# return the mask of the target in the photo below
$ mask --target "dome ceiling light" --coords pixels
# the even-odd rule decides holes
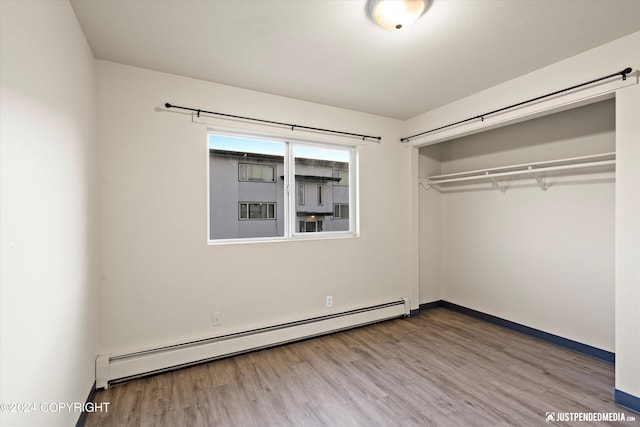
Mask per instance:
[[[389,31],[397,31],[406,28],[415,22],[419,17],[423,15],[431,4],[431,0],[367,0],[367,13],[372,20],[383,28]]]

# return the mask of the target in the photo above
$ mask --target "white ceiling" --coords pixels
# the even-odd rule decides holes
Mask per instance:
[[[369,113],[401,119],[408,119],[434,108],[545,66],[633,32],[640,30],[640,0],[435,0],[425,15],[413,26],[398,32],[388,32],[371,23],[365,14],[365,0],[70,0],[96,58]],[[613,73],[630,64],[612,64]]]

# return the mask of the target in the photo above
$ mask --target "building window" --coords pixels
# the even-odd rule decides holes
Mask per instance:
[[[208,138],[209,157],[208,178],[209,240],[213,243],[226,240],[285,239],[303,238],[302,233],[315,233],[324,237],[355,236],[357,216],[354,210],[356,203],[355,184],[356,174],[354,170],[356,147],[329,145],[307,142],[249,138],[209,133]],[[337,213],[344,220],[334,221]]]
[[[347,204],[334,204],[334,213],[333,215],[335,219],[348,219],[349,217],[349,205]]]
[[[349,186],[349,171],[347,170],[334,170],[333,173],[333,178],[337,178],[335,185],[340,186]]]
[[[297,203],[300,207],[305,205],[305,186],[303,183],[299,183],[297,187]]]
[[[240,202],[239,205],[239,218],[243,220],[247,220],[248,219],[253,220],[276,219],[276,203],[262,202]]]
[[[302,220],[300,221],[299,222],[299,226],[298,231],[302,233],[315,232],[322,232],[323,230],[323,220],[318,220],[308,221]]]
[[[239,181],[264,182],[276,182],[276,166],[274,165],[255,164],[247,163],[239,163],[238,168],[238,177]]]

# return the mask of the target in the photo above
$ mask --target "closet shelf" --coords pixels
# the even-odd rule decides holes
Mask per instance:
[[[599,154],[560,159],[549,161],[535,162],[470,171],[448,174],[431,176],[419,179],[421,184],[433,187],[437,190],[439,185],[460,182],[469,182],[483,180],[488,180],[492,182],[493,186],[499,188],[503,193],[507,188],[496,179],[508,176],[523,175],[528,175],[534,177],[542,190],[546,191],[547,187],[544,181],[544,173],[546,172],[615,165],[615,152]]]

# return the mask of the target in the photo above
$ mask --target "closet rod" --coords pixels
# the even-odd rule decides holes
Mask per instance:
[[[617,76],[622,76],[622,80],[626,80],[628,74],[632,72],[632,68],[628,67],[623,70],[586,82],[553,92],[520,102],[495,110],[482,114],[474,116],[464,120],[459,121],[406,137],[400,139],[401,142],[407,142],[411,139],[451,127],[468,122],[479,119],[483,122],[485,117],[494,114],[537,101],[582,87],[608,79]]]
[[[245,120],[269,124],[283,126],[291,128],[292,132],[296,128],[315,131],[361,138],[362,140],[369,139],[377,140],[379,142],[382,138],[379,136],[372,136],[354,133],[306,126],[287,123],[267,120],[241,116],[210,111],[188,107],[173,105],[169,103],[165,103],[165,107],[169,109],[174,108],[196,112],[198,117],[203,113],[225,117]]]
[[[530,168],[528,167],[539,169],[543,167],[554,166],[559,166],[558,163],[568,163],[569,165],[573,164],[591,162],[596,161],[596,159],[609,160],[605,158],[613,157],[615,160],[616,152],[608,152],[604,153],[595,154],[551,160],[535,162],[532,162],[482,169],[446,174],[429,176],[422,178],[434,181],[472,175],[477,176],[480,174],[485,174],[488,172],[492,174],[512,170],[520,170]]]
[[[433,180],[426,178],[423,180],[430,185],[438,185],[448,183],[478,180],[490,178],[537,173],[552,171],[566,170],[592,167],[614,165],[616,161],[614,160],[603,160],[605,161],[590,162],[566,165],[551,166],[538,168],[534,168],[530,166],[526,169],[512,171],[492,173],[488,172],[488,171],[481,175],[470,176],[437,180]]]

